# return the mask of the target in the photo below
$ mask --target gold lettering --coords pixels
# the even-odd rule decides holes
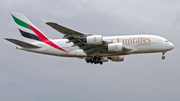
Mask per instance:
[[[143,43],[143,38],[139,38],[141,39],[141,43]]]
[[[135,38],[137,39],[136,42],[136,43],[140,43],[140,42],[139,38]]]
[[[123,38],[122,40],[122,38],[118,38],[117,41],[117,43],[122,43]]]
[[[144,37],[137,38],[133,38],[131,37],[127,39],[119,38],[117,39],[117,43],[130,44],[135,44],[146,43],[150,43],[151,42],[150,38],[142,38]],[[109,41],[112,42],[114,42],[114,40]]]
[[[130,44],[132,44],[132,38],[130,38]]]
[[[130,40],[128,39],[124,39],[123,42],[123,44],[130,44]]]
[[[148,38],[144,38],[143,41],[145,43],[150,43],[152,41]]]
[[[139,41],[140,43],[139,38],[133,38],[133,43],[139,43]]]
[[[147,39],[145,38],[144,38],[143,41],[145,44]]]
[[[148,43],[145,41],[148,39],[144,38],[143,41],[144,43]]]
[[[135,43],[135,39],[137,38],[133,38],[133,45]]]

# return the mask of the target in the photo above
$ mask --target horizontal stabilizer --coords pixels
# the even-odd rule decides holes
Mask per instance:
[[[14,39],[4,38],[6,40],[11,42],[24,48],[39,48],[41,47],[28,43],[18,40]]]

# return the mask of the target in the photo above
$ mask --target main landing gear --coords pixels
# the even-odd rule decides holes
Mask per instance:
[[[162,52],[162,56],[163,54],[162,58],[164,61],[165,57],[164,54],[165,56],[165,52]]]
[[[85,61],[88,63],[90,63],[93,64],[91,63],[98,64],[102,65],[103,63],[101,60],[101,58],[97,56],[94,57],[86,58],[85,57]]]

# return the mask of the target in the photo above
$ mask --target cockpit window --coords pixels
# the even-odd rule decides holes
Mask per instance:
[[[167,39],[165,42],[169,42]]]

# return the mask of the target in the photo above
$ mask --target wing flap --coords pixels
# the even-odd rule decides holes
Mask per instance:
[[[18,40],[14,39],[5,38],[5,40],[9,41],[19,46],[26,48],[39,48],[41,47],[28,43]]]

